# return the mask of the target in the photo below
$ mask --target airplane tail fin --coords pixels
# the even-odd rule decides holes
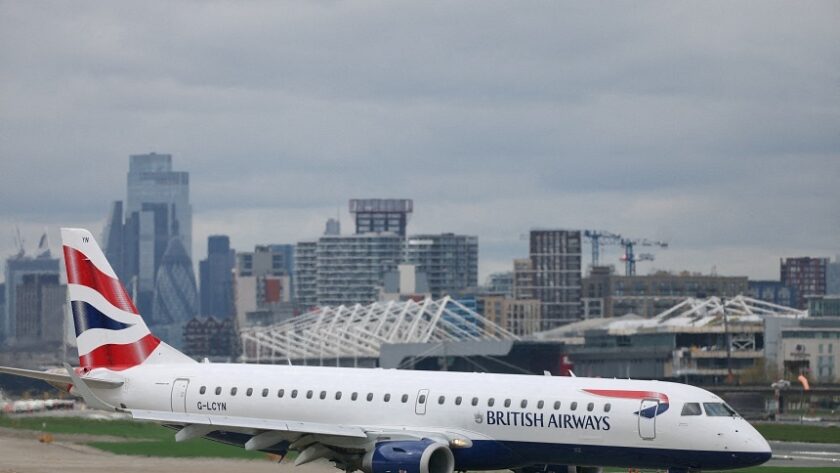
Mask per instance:
[[[69,298],[72,311],[79,356],[80,366],[85,369],[106,368],[113,370],[122,370],[146,363],[189,363],[193,360],[160,340],[151,333],[125,289],[90,232],[84,229],[62,228],[61,233],[67,277]]]

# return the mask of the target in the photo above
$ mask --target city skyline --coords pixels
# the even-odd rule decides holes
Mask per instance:
[[[527,232],[532,228],[604,229],[625,235],[669,241],[670,247],[639,266],[639,275],[657,268],[778,280],[780,258],[806,256],[835,258],[840,252],[840,135],[840,104],[836,85],[840,10],[833,3],[779,4],[772,9],[749,3],[728,6],[656,4],[608,7],[542,4],[516,7],[489,2],[431,7],[378,4],[290,4],[274,5],[194,4],[113,6],[94,2],[82,7],[7,2],[0,5],[0,130],[0,258],[15,253],[14,232],[18,225],[31,250],[46,225],[55,251],[59,226],[86,226],[99,238],[111,201],[124,200],[128,155],[153,152],[172,154],[180,170],[191,173],[193,263],[205,256],[207,235],[229,234],[232,247],[243,252],[258,244],[289,243],[320,237],[327,219],[339,215],[346,235],[352,226],[346,200],[365,197],[412,198],[416,206],[407,227],[410,234],[451,232],[479,236],[479,282],[528,255]],[[618,248],[610,248],[601,258],[621,272]]]

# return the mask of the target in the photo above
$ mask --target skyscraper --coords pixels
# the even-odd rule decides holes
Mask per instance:
[[[418,271],[426,274],[430,293],[434,299],[471,289],[475,289],[478,284],[478,237],[448,233],[442,234],[422,234],[410,236],[406,242],[404,262],[415,265]]]
[[[114,201],[109,212],[103,232],[102,241],[105,255],[120,280],[125,281],[128,279],[124,271],[124,230],[123,201]]]
[[[213,235],[208,237],[207,258],[199,262],[200,285],[201,315],[206,316],[213,316],[221,319],[234,316],[233,285],[233,271],[235,264],[235,253],[230,247],[229,237],[225,235]]]
[[[131,155],[127,177],[127,198],[125,211],[127,215],[144,211],[143,204],[163,204],[172,209],[173,215],[169,216],[171,226],[170,233],[180,238],[187,253],[191,258],[192,250],[192,211],[189,199],[189,172],[172,171],[172,156],[168,154],[158,154],[153,152],[149,154]]]
[[[198,312],[196,285],[191,261],[180,239],[173,236],[164,254],[157,275],[154,293],[154,305],[152,321],[152,325],[182,324],[196,316]]]
[[[324,235],[332,235],[330,236],[340,235],[341,231],[340,230],[340,221],[333,218],[329,218],[325,225]]]
[[[807,306],[807,297],[814,295],[822,295],[826,294],[827,282],[827,269],[829,258],[795,257],[797,258],[784,258],[780,260],[780,278],[783,285],[793,288],[796,292],[797,298],[797,303],[796,308],[804,310]]]
[[[530,247],[529,252],[530,268],[522,264],[515,269],[515,290],[518,299],[538,299],[541,304],[541,329],[546,330],[581,319],[581,232],[576,230],[531,230],[530,235]]]
[[[121,202],[115,202],[112,206],[103,237],[105,251],[117,273],[125,283],[141,313],[147,314],[153,318],[155,284],[164,253],[173,237],[180,239],[187,256],[191,258],[192,244],[191,238],[192,224],[191,207],[189,201],[189,176],[187,172],[172,171],[172,155],[152,153],[130,156],[127,178],[127,197],[124,207]]]

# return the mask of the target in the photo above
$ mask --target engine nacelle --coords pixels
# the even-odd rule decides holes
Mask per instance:
[[[369,452],[364,456],[362,468],[365,473],[452,473],[455,467],[454,456],[448,446],[428,439],[418,440],[392,441],[380,442]]]

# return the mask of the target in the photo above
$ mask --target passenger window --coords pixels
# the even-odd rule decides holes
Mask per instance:
[[[511,401],[508,397],[508,399],[505,399],[504,403],[504,407],[510,407],[511,403]]]
[[[200,389],[200,394],[203,395],[205,394],[206,390],[206,386],[201,386]]]
[[[521,408],[526,408],[528,403],[527,400],[523,399],[520,404]]]
[[[610,403],[606,403],[604,407],[604,412],[610,412],[611,408],[611,404]]]
[[[232,387],[234,388],[231,388],[230,393],[231,396],[235,396],[237,392],[237,388],[236,387]]]
[[[220,395],[222,391],[222,388],[221,387],[217,387],[215,390],[215,394],[218,395]]]
[[[439,396],[438,403],[442,405],[445,401],[445,396]]]
[[[358,394],[357,392],[353,392],[351,395],[351,399],[352,401],[356,401],[358,398]]]
[[[572,402],[570,408],[573,411],[575,411],[577,407],[577,402]]]
[[[294,389],[293,391],[292,389],[291,396],[292,398],[296,398],[298,394],[298,390]]]
[[[543,409],[544,405],[544,401],[543,400],[539,400],[537,404],[537,408],[539,409]]]
[[[277,394],[278,398],[282,398],[283,397],[285,393],[284,389],[279,389]]]
[[[587,406],[587,411],[591,412],[594,408],[594,403],[589,402]]]
[[[313,395],[313,391],[312,390],[308,390],[306,394],[306,398],[309,399],[311,399]]]
[[[386,393],[383,398],[384,402],[388,402],[390,401],[391,395],[388,393]]]
[[[322,400],[326,398],[326,393],[327,395],[326,391],[321,391],[320,396],[319,396]]]
[[[373,393],[368,393],[367,397],[366,397],[368,402],[372,401],[373,399]]]
[[[455,399],[455,405],[461,405],[462,399],[462,397],[461,396],[457,396]]]
[[[554,404],[554,410],[559,410],[561,406],[561,402],[559,401],[555,401]]]
[[[426,396],[425,394],[421,394],[418,399],[418,403],[421,404],[425,404],[426,400]]]
[[[246,391],[246,396],[252,396],[253,392],[253,388],[248,388]]]
[[[269,389],[265,388],[262,391],[262,397],[267,397],[269,393]]]
[[[477,406],[479,401],[480,400],[476,397],[473,397],[471,401],[471,405],[473,406]]]
[[[401,398],[402,403],[407,403],[408,399],[408,395],[407,394],[403,394]]]
[[[494,403],[495,403],[494,398],[489,398],[488,401],[488,407],[493,407]]]
[[[337,391],[335,395],[335,399],[338,400],[340,400],[342,396],[342,392],[338,391]]]

